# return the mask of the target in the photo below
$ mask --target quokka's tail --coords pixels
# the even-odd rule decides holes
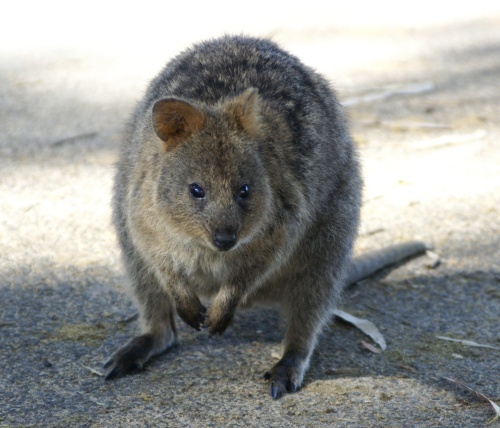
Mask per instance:
[[[415,256],[425,252],[428,248],[426,244],[420,241],[413,241],[394,245],[358,256],[352,259],[348,272],[346,284],[351,285],[371,275],[379,270],[401,261],[407,258]]]

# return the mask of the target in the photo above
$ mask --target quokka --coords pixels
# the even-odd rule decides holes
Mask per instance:
[[[259,302],[278,304],[288,321],[282,358],[266,373],[271,397],[277,398],[300,387],[320,332],[338,303],[343,287],[390,263],[425,249],[424,245],[417,242],[399,246],[364,259],[351,261],[351,254],[358,227],[362,185],[357,155],[342,108],[327,80],[267,39],[226,36],[196,45],[173,59],[152,82],[130,120],[118,164],[114,189],[114,220],[126,267],[140,310],[142,333],[113,354],[105,366],[107,379],[142,368],[150,358],[167,350],[177,341],[174,313],[196,330],[206,327],[210,335],[223,333],[230,324],[236,310]],[[213,297],[209,310],[204,307],[199,298]]]

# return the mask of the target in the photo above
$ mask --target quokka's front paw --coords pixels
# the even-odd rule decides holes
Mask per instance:
[[[209,309],[209,314],[203,326],[208,329],[210,336],[217,334],[221,335],[228,327],[231,323],[234,316],[234,312],[226,311],[221,313],[216,311],[213,306]]]
[[[115,352],[105,364],[104,367],[106,380],[118,377],[142,369],[143,364],[148,360],[154,345],[154,340],[153,336],[149,334],[145,334],[134,338],[124,346]]]
[[[205,322],[207,309],[198,301],[194,302],[193,300],[190,304],[185,304],[177,305],[177,312],[181,319],[187,324],[196,330],[200,331]]]

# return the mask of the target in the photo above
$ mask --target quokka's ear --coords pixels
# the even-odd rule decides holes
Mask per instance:
[[[205,120],[205,114],[187,101],[174,98],[164,98],[155,102],[152,111],[152,122],[154,130],[157,135],[165,144],[165,149],[167,150],[175,146],[186,139],[193,133],[203,128]]]
[[[243,93],[228,101],[227,108],[233,119],[240,128],[246,131],[251,135],[256,133],[260,127],[260,103],[258,89],[254,88],[248,88]]]

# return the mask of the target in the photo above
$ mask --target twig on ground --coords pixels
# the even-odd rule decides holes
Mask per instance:
[[[383,100],[391,97],[395,95],[413,95],[428,92],[434,90],[435,86],[433,82],[416,82],[401,86],[388,87],[384,90],[363,96],[347,98],[341,103],[345,106],[349,106]]]
[[[486,345],[477,343],[472,341],[466,340],[454,339],[449,337],[441,336],[435,336],[439,339],[455,342],[463,344],[468,346],[475,347],[480,347],[493,349],[498,350],[500,350],[500,347],[496,347],[491,345]]]
[[[83,364],[81,364],[82,366],[83,367],[91,372],[96,375],[101,376],[99,377],[104,377],[104,374],[101,372],[91,367],[87,366]]]
[[[65,145],[74,143],[82,139],[88,139],[96,137],[98,135],[97,132],[87,132],[89,133],[84,133],[69,137],[54,141],[54,142],[50,143],[51,148],[52,147],[57,147]]]
[[[415,143],[415,148],[421,150],[427,149],[431,149],[453,145],[467,143],[483,139],[487,134],[486,130],[482,129],[478,129],[477,131],[471,133],[454,135],[447,135],[440,137],[423,141],[419,141]]]
[[[496,421],[500,416],[500,406],[499,406],[483,394],[480,393],[476,391],[464,383],[460,381],[453,379],[441,376],[441,378],[447,381],[451,382],[455,384],[463,387],[471,392],[477,397],[482,400],[485,401],[489,402],[493,409],[495,413],[495,416],[487,423],[490,424]]]
[[[134,321],[138,319],[139,317],[139,313],[135,313],[130,316],[122,320],[118,321],[120,324],[124,325]]]
[[[362,340],[361,342],[362,346],[371,352],[376,354],[380,354],[381,352],[382,351],[371,344],[367,342]]]

